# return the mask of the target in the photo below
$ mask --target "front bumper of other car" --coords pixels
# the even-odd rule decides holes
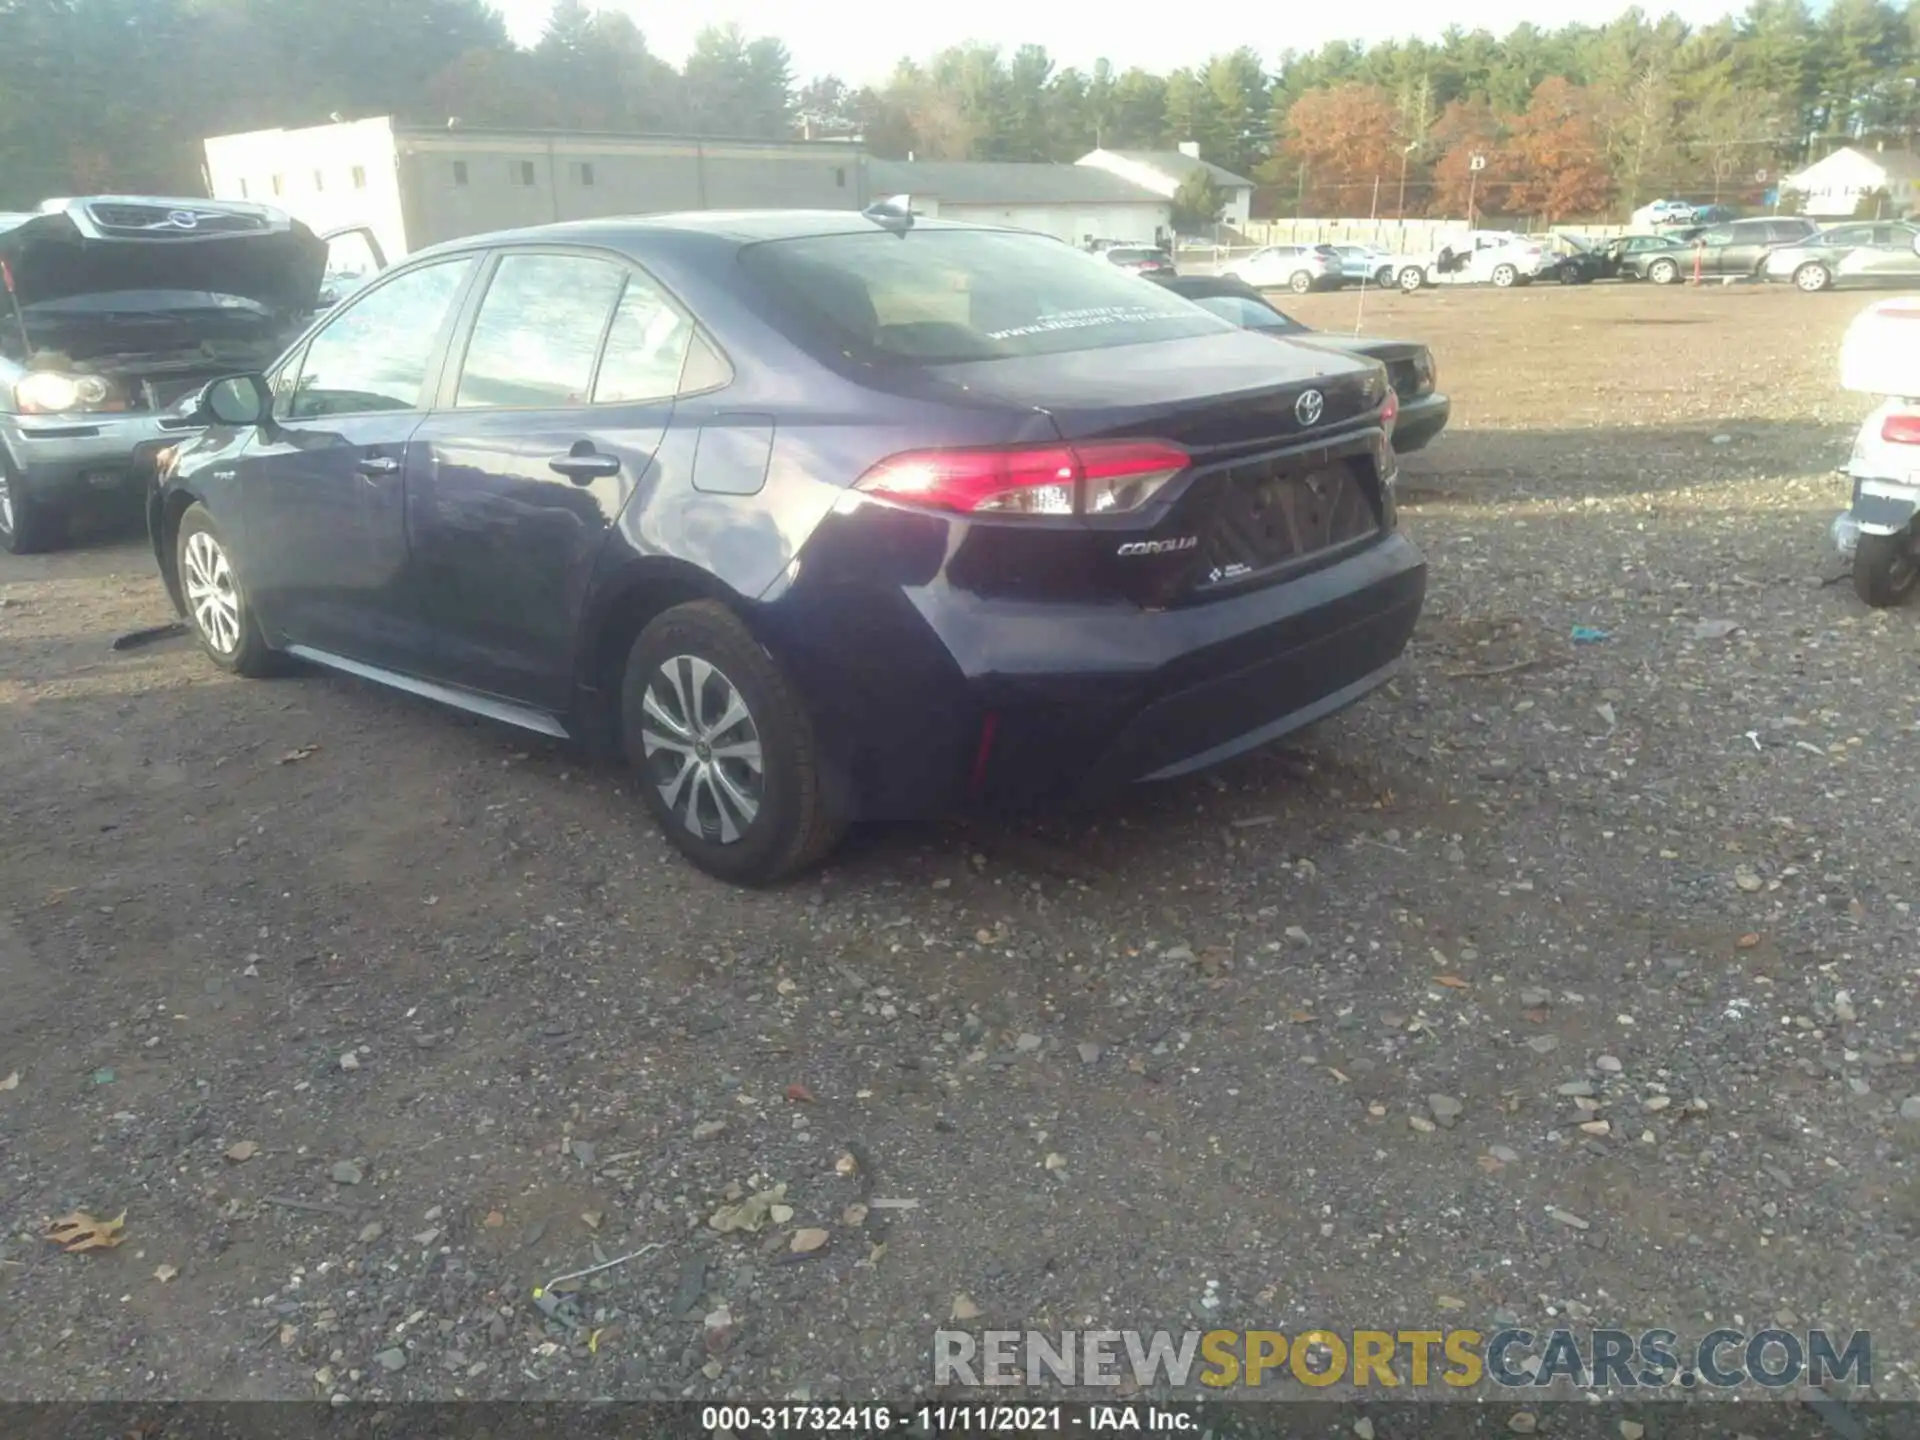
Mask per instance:
[[[85,495],[142,495],[150,478],[154,457],[162,450],[192,438],[199,428],[191,419],[172,411],[135,413],[32,415],[0,413],[0,441],[11,464],[19,494],[29,501],[57,509]]]
[[[1444,393],[1432,392],[1411,400],[1402,400],[1392,436],[1394,449],[1402,455],[1422,449],[1444,430],[1450,418],[1450,400]]]

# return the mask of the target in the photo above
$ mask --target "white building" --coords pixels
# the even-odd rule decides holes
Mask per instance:
[[[1844,146],[1792,175],[1782,178],[1782,188],[1803,196],[1803,213],[1816,218],[1854,218],[1861,200],[1883,190],[1889,195],[1888,216],[1920,212],[1920,156],[1910,151],[1867,150]]]
[[[443,240],[487,231],[575,219],[686,210],[760,207],[858,209],[869,203],[865,150],[847,142],[729,140],[602,134],[410,126],[379,117],[292,130],[278,129],[208,138],[204,143],[208,192],[214,198],[255,200],[281,208],[320,232],[363,224],[372,229],[390,260]]]
[[[1016,162],[935,161],[890,161],[874,159],[868,161],[869,188],[876,199],[906,193],[917,213],[932,217],[1034,230],[1077,244],[1097,239],[1149,245],[1169,242],[1172,232],[1171,203],[1165,196],[1113,173],[1077,165]]]
[[[1245,232],[1250,222],[1254,181],[1200,159],[1197,143],[1184,141],[1176,151],[1096,150],[1080,159],[1078,165],[1100,169],[1126,179],[1169,199],[1195,169],[1208,171],[1227,202],[1219,220],[1224,224]]]

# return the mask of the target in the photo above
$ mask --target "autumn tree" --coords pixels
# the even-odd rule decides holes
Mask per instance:
[[[1587,92],[1559,77],[1550,77],[1537,85],[1524,112],[1509,119],[1501,160],[1508,178],[1499,195],[1509,213],[1538,217],[1550,223],[1569,217],[1599,214],[1611,199],[1613,185]]]
[[[1469,210],[1484,207],[1490,192],[1511,178],[1503,126],[1487,100],[1476,98],[1451,102],[1442,113],[1431,134],[1431,144],[1438,157],[1432,168],[1427,211],[1437,217],[1467,216]],[[1485,168],[1475,173],[1471,165],[1475,156],[1484,157]]]
[[[1282,152],[1286,161],[1300,168],[1305,177],[1299,201],[1303,213],[1343,214],[1366,205],[1376,183],[1397,186],[1403,143],[1400,139],[1400,113],[1391,96],[1379,87],[1358,83],[1348,83],[1306,93],[1292,103],[1282,121]]]

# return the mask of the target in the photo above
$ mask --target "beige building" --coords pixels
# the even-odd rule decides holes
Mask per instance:
[[[1254,181],[1199,158],[1198,144],[1186,141],[1176,151],[1096,150],[1081,158],[1078,165],[1097,168],[1130,181],[1170,200],[1193,170],[1205,170],[1226,200],[1219,223],[1244,232],[1250,223]]]
[[[1885,218],[1920,212],[1920,156],[1912,152],[1843,147],[1782,180],[1782,188],[1803,196],[1802,209],[1808,216],[1824,219],[1854,218],[1861,201],[1882,191],[1888,196]]]
[[[1172,234],[1170,200],[1145,187],[1095,167],[1030,162],[892,161],[869,160],[871,187],[876,200],[907,193],[917,214],[957,221],[1032,230],[1077,244],[1103,239],[1146,246],[1168,242]]]
[[[278,129],[212,137],[204,142],[208,191],[213,198],[254,200],[281,208],[321,232],[352,226],[370,227],[390,260],[440,241],[504,228],[613,215],[756,207],[860,209],[870,202],[866,152],[858,144],[836,141],[767,141],[475,129],[403,125],[385,116],[297,129]]]

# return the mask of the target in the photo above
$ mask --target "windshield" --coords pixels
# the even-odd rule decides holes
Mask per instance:
[[[1261,301],[1247,296],[1229,294],[1189,296],[1193,303],[1241,328],[1258,330],[1289,331],[1304,329],[1299,323]]]
[[[795,339],[819,353],[842,353],[859,360],[939,364],[1081,351],[1225,332],[1228,324],[1186,300],[1111,265],[1040,236],[1003,231],[923,229],[900,234],[883,231],[766,242],[742,250],[741,265],[779,305]]]
[[[177,312],[187,310],[224,310],[255,314],[268,314],[266,307],[246,298],[205,291],[167,290],[127,290],[90,293],[59,298],[26,305],[22,308],[28,315],[73,316]]]

